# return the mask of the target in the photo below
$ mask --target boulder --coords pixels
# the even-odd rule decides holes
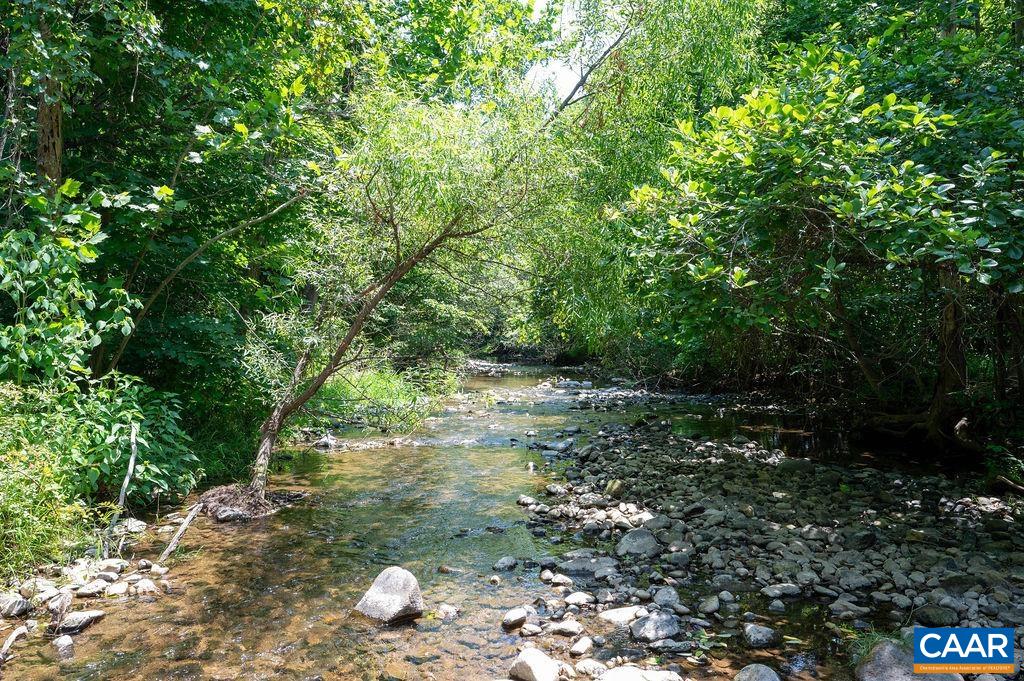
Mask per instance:
[[[414,575],[403,568],[393,565],[381,572],[356,606],[356,610],[370,618],[389,623],[416,618],[423,613],[424,605],[418,583]]]
[[[560,665],[554,660],[541,651],[535,648],[527,648],[520,652],[509,671],[509,678],[519,681],[559,681]]]

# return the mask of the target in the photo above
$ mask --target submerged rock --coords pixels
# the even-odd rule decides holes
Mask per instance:
[[[751,664],[741,669],[734,678],[733,681],[780,681],[778,674],[773,670],[765,665],[761,664]]]
[[[393,623],[418,617],[423,613],[424,605],[417,579],[409,571],[397,566],[388,567],[378,575],[369,589],[358,603],[355,609],[368,617],[387,623]]]

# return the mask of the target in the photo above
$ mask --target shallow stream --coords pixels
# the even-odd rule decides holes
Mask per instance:
[[[727,410],[720,401],[701,399],[601,411],[573,410],[573,391],[536,386],[554,371],[522,367],[509,375],[468,377],[458,395],[408,439],[395,444],[382,443],[379,435],[353,433],[343,437],[347,449],[329,452],[295,451],[272,487],[308,492],[308,499],[267,519],[239,526],[201,519],[185,534],[183,554],[170,563],[174,591],[152,602],[108,600],[99,605],[107,614],[103,621],[75,637],[75,659],[58,664],[52,647],[40,641],[23,650],[5,671],[9,679],[476,679],[505,678],[519,638],[500,629],[505,610],[551,592],[532,568],[503,574],[499,585],[489,583],[493,565],[501,556],[534,557],[556,554],[574,545],[573,539],[534,537],[515,502],[520,494],[537,495],[547,482],[541,455],[522,446],[510,446],[512,437],[524,442],[528,430],[547,440],[567,424],[582,426],[585,435],[609,420],[633,420],[655,408],[681,430],[720,437],[739,434],[767,441],[797,454],[845,452],[841,438],[793,426],[768,413]],[[461,616],[448,623],[429,615],[413,625],[382,629],[352,612],[352,607],[382,568],[398,563],[418,576],[429,609],[446,602],[461,609]],[[818,637],[811,650],[772,662],[802,676],[823,678],[846,675],[839,661],[828,659],[833,647],[812,607],[792,623],[791,631]],[[690,676],[729,672],[759,658],[731,646],[719,650],[711,669],[693,670]],[[138,547],[136,557],[154,557],[168,535]]]

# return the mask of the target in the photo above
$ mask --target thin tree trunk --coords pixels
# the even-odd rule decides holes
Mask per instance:
[[[932,401],[926,418],[927,436],[930,441],[944,447],[948,443],[951,419],[952,395],[962,390],[966,382],[966,357],[963,345],[963,309],[959,296],[960,286],[958,273],[949,266],[942,266],[939,271],[939,283],[943,291],[944,302],[940,318],[938,338],[938,372]]]
[[[994,399],[999,402],[1005,402],[1007,393],[1006,387],[1007,381],[1006,350],[1007,305],[1005,293],[1001,291],[993,291],[992,297],[995,305],[993,333],[993,373]]]

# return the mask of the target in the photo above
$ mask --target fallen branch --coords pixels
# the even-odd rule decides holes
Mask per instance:
[[[19,626],[6,640],[2,648],[0,648],[0,667],[2,667],[4,663],[12,657],[9,653],[10,650],[14,644],[20,637],[28,635],[28,630],[26,626]]]
[[[1024,486],[1023,486],[1012,481],[1005,476],[999,475],[993,480],[993,486],[1001,491],[1007,491],[1019,494],[1024,495]]]
[[[188,515],[176,532],[167,546],[157,559],[157,563],[161,563],[166,560],[169,555],[173,552],[190,524],[203,508],[203,503],[197,503],[192,508]]]

